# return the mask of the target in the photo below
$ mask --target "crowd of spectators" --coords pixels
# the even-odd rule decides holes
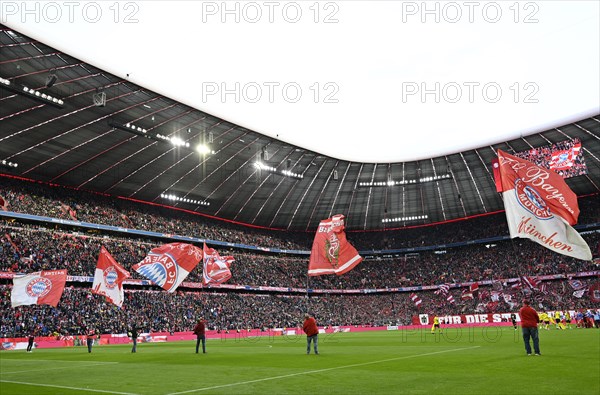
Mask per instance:
[[[408,254],[394,258],[377,258],[366,260],[343,276],[307,276],[308,256],[273,255],[242,252],[235,250],[221,251],[221,255],[233,255],[235,259],[231,267],[232,278],[227,282],[238,285],[326,289],[359,289],[390,288],[515,278],[525,275],[530,276],[573,273],[598,269],[596,264],[556,254],[529,240],[518,239],[490,244],[477,244],[449,249]],[[66,269],[70,275],[93,276],[101,246],[105,247],[118,262],[131,272],[132,278],[144,279],[130,267],[142,260],[151,249],[160,245],[159,241],[128,239],[111,236],[85,235],[41,228],[13,221],[0,227],[0,271],[29,273],[41,270]],[[600,231],[583,235],[594,252],[600,248]],[[202,282],[202,265],[198,265],[185,280],[191,282]]]
[[[259,247],[301,250],[307,251],[311,249],[314,232],[288,232],[245,227],[157,205],[151,205],[68,189],[6,178],[1,178],[0,195],[6,203],[6,210],[22,213],[115,226],[162,233],[196,237],[212,240],[245,244]],[[372,250],[395,249],[427,246],[509,235],[504,212],[490,215],[436,225],[368,232],[347,231],[347,239],[359,250]],[[600,223],[600,206],[597,195],[579,200],[581,214],[579,223]]]
[[[552,169],[557,173],[564,178],[568,178],[581,175],[587,174],[587,170],[581,149],[581,143],[579,139],[567,140],[543,147],[536,148],[515,154],[518,157],[529,161],[537,165],[547,169]],[[558,161],[562,158],[562,162]],[[579,149],[574,149],[579,146]]]
[[[316,296],[294,295],[219,293],[178,291],[174,294],[153,290],[128,290],[125,294],[126,299],[121,309],[106,302],[103,297],[91,294],[90,289],[67,287],[57,307],[42,305],[20,306],[12,309],[10,305],[10,285],[0,285],[0,337],[23,337],[33,330],[40,336],[47,336],[54,333],[61,335],[80,335],[92,329],[100,333],[126,333],[130,325],[136,325],[141,331],[156,332],[170,332],[191,331],[199,316],[206,317],[208,329],[226,331],[274,328],[292,328],[300,326],[305,312],[311,312],[323,326],[352,325],[382,326],[387,325],[410,325],[413,316],[423,313],[439,315],[450,315],[480,313],[504,313],[517,310],[524,294],[505,287],[504,292],[508,297],[495,302],[489,298],[489,287],[479,288],[480,297],[462,302],[458,291],[450,291],[455,295],[456,303],[450,304],[444,296],[429,292],[416,292],[422,301],[420,307],[415,306],[408,293],[399,293],[356,295],[320,295]],[[545,293],[536,291],[526,297],[533,299],[537,311],[578,310],[594,307],[588,297],[576,298],[567,281],[547,282]]]
[[[173,209],[160,205],[149,205],[102,195],[6,178],[1,178],[0,195],[6,203],[6,210],[16,212],[91,223],[115,226],[161,233],[182,235],[213,240],[224,241],[248,245],[286,249],[310,249],[310,237],[308,233],[287,232],[245,227]]]
[[[409,324],[413,315],[423,312],[441,315],[469,312],[511,311],[525,294],[502,281],[510,278],[597,270],[597,265],[553,253],[528,240],[515,240],[393,255],[373,256],[343,276],[307,277],[308,255],[279,255],[249,252],[241,249],[220,250],[221,255],[234,255],[229,284],[333,290],[367,290],[491,280],[499,280],[494,292],[503,296],[492,301],[490,287],[482,285],[479,298],[461,300],[461,289],[450,289],[456,303],[449,303],[446,295],[438,295],[431,291],[416,292],[423,302],[417,308],[406,292],[351,294],[313,294],[309,297],[292,293],[266,294],[214,293],[210,290],[192,292],[182,287],[173,295],[152,286],[128,286],[124,308],[117,308],[90,292],[91,284],[69,284],[57,308],[46,306],[21,306],[15,309],[10,308],[10,281],[6,280],[0,285],[1,311],[0,337],[25,335],[32,325],[41,333],[80,334],[91,328],[106,333],[123,333],[132,322],[147,331],[190,331],[199,315],[205,315],[210,329],[231,330],[250,328],[298,326],[306,310],[315,315],[321,325],[372,325]],[[309,250],[313,234],[268,231],[246,228],[169,209],[9,179],[2,179],[1,195],[11,211],[167,233],[177,234],[265,247]],[[11,219],[0,221],[0,272],[29,272],[66,268],[69,275],[93,276],[100,248],[104,246],[136,279],[143,279],[130,268],[142,260],[151,249],[168,241],[117,236],[84,229],[77,231],[54,224],[31,224]],[[508,234],[503,213],[440,225],[383,232],[348,232],[348,238],[360,249],[388,249],[427,246]],[[575,297],[568,281],[544,281],[546,289],[526,296],[533,298],[541,310],[586,308],[590,303],[589,297]],[[580,200],[583,223],[600,223],[600,207],[597,196]],[[600,247],[600,232],[593,231],[583,235],[597,258]],[[185,281],[202,282],[202,268],[200,264]],[[599,280],[592,277],[582,280],[589,284]]]

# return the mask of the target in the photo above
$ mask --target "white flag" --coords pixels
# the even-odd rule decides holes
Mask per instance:
[[[18,274],[13,277],[13,286],[11,294],[11,304],[13,308],[22,305],[47,304],[56,307],[58,304],[63,292],[67,276],[67,269],[53,270],[44,271],[28,274]]]
[[[109,302],[121,307],[124,299],[124,293],[122,285],[123,281],[130,276],[130,273],[125,270],[111,255],[104,247],[101,247],[100,253],[98,259],[92,289],[93,293],[105,296]]]
[[[570,226],[576,224],[579,213],[577,202],[577,197],[569,188],[562,177],[550,170],[545,169],[525,160],[521,159],[498,150],[504,204],[511,238],[519,237],[528,238],[558,253],[584,260],[591,260],[592,256],[590,248],[578,232]]]

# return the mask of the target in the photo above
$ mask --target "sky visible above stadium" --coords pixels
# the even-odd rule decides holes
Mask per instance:
[[[148,89],[257,132],[338,159],[362,162],[402,162],[434,157],[505,141],[591,116],[600,111],[600,3],[591,1],[463,2],[362,1],[298,2],[174,1],[76,2],[3,1],[0,10],[2,23],[55,48]]]

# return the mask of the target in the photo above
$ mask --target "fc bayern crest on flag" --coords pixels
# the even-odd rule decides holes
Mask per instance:
[[[117,280],[118,278],[118,274],[115,269],[112,266],[106,269],[105,269],[103,274],[104,282],[105,286],[110,289],[113,289],[118,286]]]
[[[102,246],[99,254],[92,287],[92,293],[98,294],[106,297],[107,301],[121,307],[124,300],[124,292],[122,286],[123,281],[130,277],[130,273],[123,268],[112,256],[106,248]]]
[[[183,282],[188,275],[198,264],[203,256],[202,249],[190,244],[182,243],[171,243],[152,249],[150,252],[142,261],[132,267],[137,272],[169,292],[174,292],[179,285]]]
[[[26,286],[26,292],[30,297],[34,297],[41,298],[45,296],[51,291],[52,287],[52,283],[49,279],[42,277],[37,277],[28,282]]]
[[[331,233],[326,240],[325,247],[325,255],[327,259],[334,269],[338,268],[339,253],[340,243],[338,238],[335,233]]]
[[[171,281],[167,282],[168,279],[177,279],[178,275],[178,266],[174,257],[167,253],[158,255],[156,254],[150,253],[146,258],[139,266],[136,270],[139,273],[152,281],[157,285],[168,291],[172,288],[175,282]]]
[[[353,246],[347,241],[344,229],[344,215],[339,214],[323,220],[319,223],[311,251],[308,273],[309,276],[315,276],[327,274],[332,274],[341,275],[351,270],[362,261],[362,258]]]
[[[553,218],[553,216],[546,202],[534,188],[524,183],[521,178],[515,179],[515,187],[514,189],[517,200],[522,207],[540,220],[545,220]]]

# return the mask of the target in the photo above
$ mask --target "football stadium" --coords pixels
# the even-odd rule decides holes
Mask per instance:
[[[0,394],[294,394],[305,392],[324,394],[600,394],[600,2],[583,1],[450,2],[374,1],[184,1],[51,2],[3,0],[0,4]]]

